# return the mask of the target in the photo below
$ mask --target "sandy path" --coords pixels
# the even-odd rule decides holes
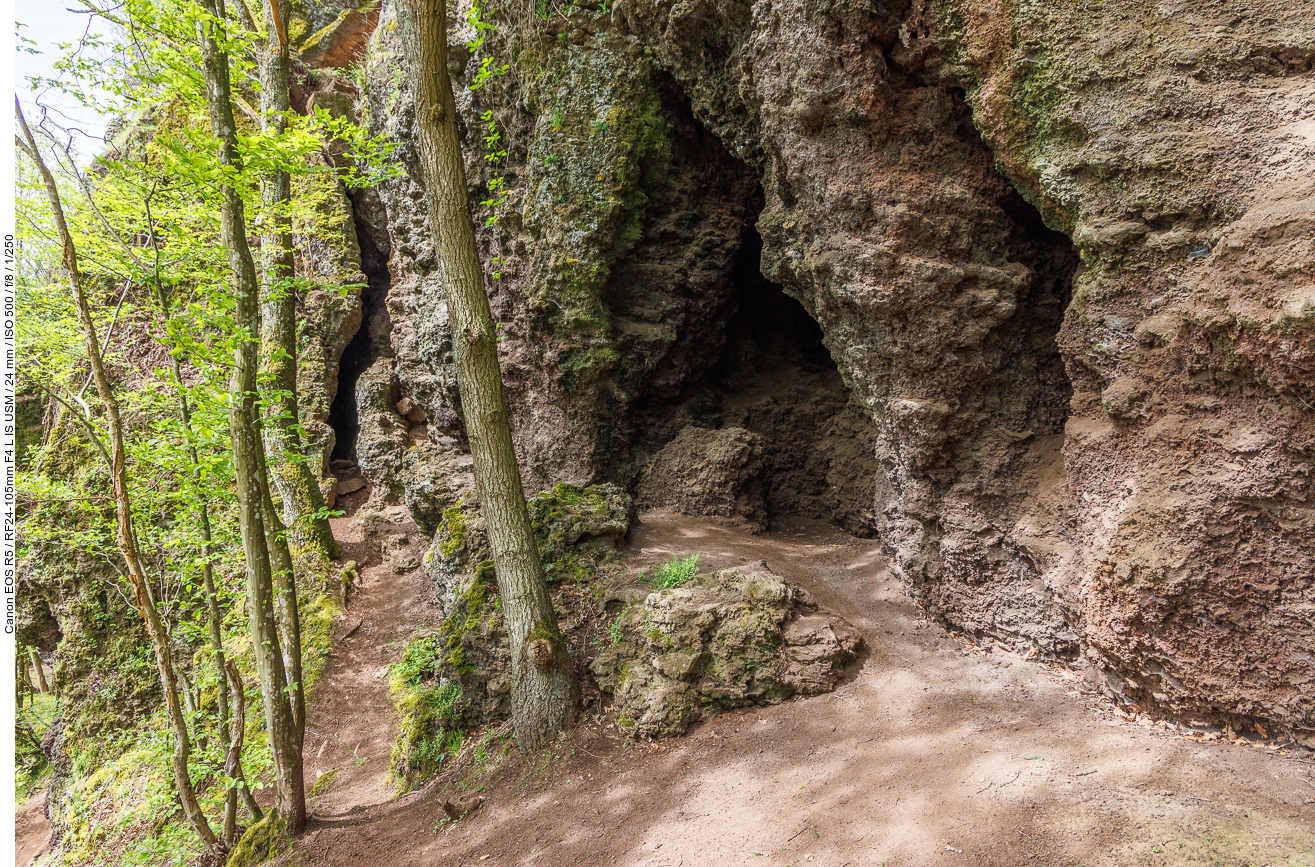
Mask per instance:
[[[814,523],[794,522],[762,538],[687,518],[649,515],[633,535],[631,553],[638,565],[697,550],[708,568],[765,558],[772,569],[811,591],[824,606],[845,616],[863,632],[871,650],[852,680],[828,696],[731,714],[707,722],[683,738],[654,745],[622,745],[609,725],[588,724],[549,754],[508,759],[485,789],[486,807],[455,825],[442,823],[438,786],[416,796],[359,810],[345,822],[319,822],[284,863],[308,865],[671,865],[767,864],[827,867],[941,864],[1132,865],[1136,864],[1315,865],[1315,765],[1248,746],[1203,743],[1115,719],[1104,703],[1079,692],[1077,680],[1009,653],[975,651],[920,617],[886,569],[878,546]]]
[[[51,833],[51,827],[45,815],[46,790],[42,788],[17,806],[15,814],[15,867],[28,867],[48,852]]]
[[[305,776],[308,789],[323,772],[338,771],[328,791],[309,801],[308,810],[318,823],[333,823],[361,807],[386,801],[396,792],[387,782],[391,747],[398,733],[398,721],[388,689],[388,671],[415,630],[437,619],[438,610],[432,587],[420,570],[398,575],[388,564],[393,552],[381,552],[377,540],[367,540],[360,518],[350,516],[331,520],[333,532],[343,550],[343,560],[355,560],[360,567],[360,578],[337,629],[338,639],[325,671],[308,699]],[[406,537],[405,550],[418,561],[427,544],[401,506],[383,509],[385,536]],[[352,499],[364,499],[363,491]],[[353,511],[351,502],[341,504]]]

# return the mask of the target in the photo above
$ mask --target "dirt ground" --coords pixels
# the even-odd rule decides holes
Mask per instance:
[[[828,696],[728,714],[703,723],[682,738],[655,744],[624,744],[611,724],[595,716],[551,751],[472,764],[469,754],[434,785],[401,798],[391,798],[384,776],[395,723],[386,700],[386,670],[410,627],[438,614],[419,573],[397,577],[378,564],[349,608],[343,629],[362,624],[337,650],[312,700],[311,719],[310,776],[337,768],[334,788],[311,803],[311,830],[280,863],[310,867],[370,865],[670,865],[762,864],[867,867],[933,864],[1028,865],[1315,865],[1315,761],[1265,744],[1210,742],[1141,720],[1122,717],[1072,673],[964,642],[923,618],[890,575],[877,543],[848,536],[822,523],[795,520],[759,537],[700,519],[650,513],[632,535],[627,555],[633,569],[694,551],[713,569],[761,559],[861,630],[871,650],[848,682]],[[481,809],[453,824],[440,805],[476,792],[485,798]]]
[[[17,806],[15,817],[15,867],[28,867],[48,852],[51,829],[44,812],[46,792],[44,787]]]
[[[431,584],[418,569],[401,575],[392,569],[389,562],[399,552],[411,555],[417,563],[428,545],[402,506],[385,507],[381,512],[383,536],[369,541],[356,511],[368,493],[364,490],[338,502],[349,516],[330,520],[344,560],[356,560],[360,574],[335,634],[335,646],[329,663],[308,701],[305,753],[306,782],[309,789],[322,773],[337,772],[325,790],[308,802],[308,810],[317,815],[333,815],[390,799],[396,791],[387,782],[391,749],[397,733],[397,722],[388,686],[389,668],[416,629],[439,618],[440,611]],[[381,551],[379,541],[391,538],[390,551]]]

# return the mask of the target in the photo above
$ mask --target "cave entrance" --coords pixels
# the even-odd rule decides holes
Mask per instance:
[[[801,303],[761,273],[762,240],[755,228],[749,227],[733,267],[733,313],[727,321],[725,347],[708,378],[720,397],[721,426],[745,428],[761,438],[764,462],[764,500],[770,519],[792,516],[833,521],[855,535],[871,537],[876,529],[872,511],[878,467],[875,456],[876,430],[867,412],[853,399],[823,339],[823,331]]]
[[[357,234],[361,255],[361,268],[368,281],[361,294],[362,316],[360,325],[344,349],[339,362],[337,390],[331,403],[327,421],[335,433],[335,442],[330,458],[341,467],[357,464],[356,443],[360,428],[360,422],[356,396],[356,387],[360,377],[378,358],[378,347],[386,345],[388,323],[386,302],[391,280],[387,267],[388,255],[375,240],[375,235],[358,221]]]

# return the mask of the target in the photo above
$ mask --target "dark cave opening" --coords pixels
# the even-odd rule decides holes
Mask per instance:
[[[833,521],[856,535],[870,536],[876,531],[872,511],[876,431],[866,411],[852,397],[824,340],[823,330],[800,302],[761,273],[762,238],[750,225],[733,266],[733,311],[726,325],[725,347],[707,378],[718,394],[722,427],[743,427],[763,440],[764,498],[769,520],[790,516]]]
[[[838,369],[823,341],[822,329],[799,301],[786,294],[783,286],[769,281],[761,272],[760,265],[763,243],[757,229],[750,227],[733,265],[733,313],[726,327],[725,349],[711,373],[723,388],[733,390],[745,377],[786,366],[796,367],[808,372],[832,371],[838,373]]]
[[[750,200],[741,208],[743,229],[730,261],[723,268],[717,290],[705,290],[720,303],[687,325],[688,342],[672,353],[685,367],[683,385],[673,393],[652,393],[636,410],[638,451],[648,462],[640,488],[641,506],[676,505],[692,514],[743,515],[753,521],[804,518],[832,522],[854,534],[871,538],[875,533],[876,428],[866,410],[852,397],[824,340],[823,329],[799,300],[761,273],[763,242],[755,226],[763,201],[755,183]],[[761,459],[753,469],[712,468],[710,478],[703,468],[720,448],[683,458],[688,428],[722,432],[736,442],[752,441]]]
[[[808,307],[763,273],[763,240],[756,228],[766,204],[759,171],[733,153],[695,116],[690,99],[673,79],[663,96],[677,163],[644,166],[644,189],[650,205],[643,242],[614,272],[607,301],[622,330],[642,340],[676,324],[676,338],[662,348],[630,410],[627,429],[641,508],[668,508],[764,523],[795,516],[831,522],[859,536],[875,536],[875,489],[880,468],[876,459],[877,431],[868,411],[851,395]],[[743,442],[758,453],[742,468],[722,461]]]
[[[387,340],[386,327],[386,302],[391,280],[387,267],[388,255],[375,240],[375,235],[357,219],[357,235],[361,257],[361,268],[368,281],[361,293],[361,322],[340,357],[336,393],[331,403],[327,422],[335,433],[335,441],[330,460],[353,464],[357,462],[356,445],[360,424],[356,395],[356,387],[360,377],[378,358],[377,345]]]

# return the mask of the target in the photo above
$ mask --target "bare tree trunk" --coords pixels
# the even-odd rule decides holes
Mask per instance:
[[[513,720],[518,744],[522,750],[535,750],[578,719],[579,690],[569,653],[558,628],[533,536],[513,445],[496,349],[497,343],[470,215],[452,91],[447,71],[446,4],[440,0],[406,0],[402,4],[405,42],[416,82],[416,124],[431,229],[451,318],[459,387],[482,512],[487,524],[508,631],[513,671]]]
[[[276,811],[288,819],[290,833],[300,834],[305,825],[304,787],[292,778],[301,772],[301,762],[294,738],[292,707],[285,692],[288,685],[274,612],[274,588],[264,511],[268,493],[256,408],[259,320],[259,292],[254,263],[246,237],[245,211],[238,189],[221,181],[221,235],[228,257],[236,303],[237,344],[231,387],[230,417],[239,521],[247,570],[251,634],[263,696],[266,724],[275,763]],[[211,20],[202,27],[201,40],[209,111],[213,133],[220,140],[220,164],[240,170],[228,59],[222,47],[223,0],[197,0]]]
[[[30,648],[29,653],[32,665],[36,673],[39,690],[41,694],[48,694],[49,688],[44,673],[42,660],[35,648]]]
[[[293,737],[298,765],[290,779],[305,786],[300,764],[305,732],[305,695],[302,669],[300,628],[292,550],[326,559],[336,556],[337,547],[323,512],[324,500],[316,479],[305,458],[297,425],[297,356],[290,178],[288,171],[272,171],[262,175],[262,190],[269,224],[263,238],[265,293],[262,309],[261,380],[267,390],[269,415],[264,431],[268,473],[280,493],[284,509],[281,520],[270,497],[265,499],[264,508],[274,572],[275,610],[290,685]],[[290,105],[287,3],[269,0],[265,12],[267,42],[261,62],[262,122],[267,133],[283,133]],[[294,802],[305,803],[303,792],[294,794]]]
[[[27,664],[23,656],[20,652],[16,656],[17,666],[16,664],[17,686],[16,692],[17,708],[20,712],[23,707],[24,695],[28,696],[30,705],[34,690]]]
[[[296,554],[309,553],[331,560],[338,552],[324,510],[325,503],[318,480],[304,454],[298,426],[297,383],[297,343],[292,236],[290,173],[286,171],[265,172],[261,182],[268,223],[262,235],[264,290],[262,315],[260,379],[266,391],[269,417],[264,428],[270,474],[282,501],[282,520],[289,532],[289,543]],[[288,3],[270,0],[265,9],[267,40],[260,65],[262,124],[266,133],[282,133],[287,126],[286,114],[290,109],[289,72],[289,50],[287,42]]]
[[[291,742],[293,749],[290,759],[293,763],[289,777],[293,787],[291,804],[302,804],[301,821],[304,825],[304,780],[302,764],[305,724],[305,693],[303,679],[299,613],[293,561],[288,547],[286,530],[278,515],[271,498],[267,475],[262,473],[263,500],[262,508],[271,560],[274,595],[274,612],[283,655],[284,669],[288,682],[288,697],[290,705]],[[261,467],[264,468],[263,444],[258,438],[257,445],[262,446]]]
[[[235,710],[235,717],[232,738],[229,742],[225,762],[225,771],[227,775],[238,780],[238,788],[253,822],[259,822],[263,816],[263,812],[256,802],[244,777],[244,773],[241,763],[245,730],[245,694],[244,685],[239,672],[233,662],[229,659],[225,664],[224,672],[229,680],[232,692],[232,704]],[[236,811],[235,805],[231,808],[226,804],[225,824],[230,823],[229,810],[232,809],[234,824]]]
[[[36,165],[46,187],[58,233],[63,246],[63,257],[97,388],[105,413],[111,445],[111,479],[116,509],[117,541],[135,592],[136,602],[155,652],[158,672],[175,738],[172,768],[175,783],[184,812],[207,851],[217,858],[226,850],[222,841],[216,837],[198,803],[188,770],[191,744],[186,722],[179,704],[178,681],[167,632],[151,597],[136,545],[126,467],[126,451],[119,408],[103,365],[93,319],[83,289],[75,244],[67,227],[56,182],[46,166],[16,98],[16,114],[24,137],[17,142]]]

